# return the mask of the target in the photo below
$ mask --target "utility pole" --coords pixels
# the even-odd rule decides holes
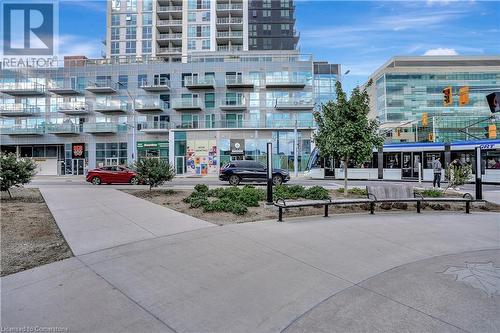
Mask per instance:
[[[137,127],[136,120],[135,103],[135,99],[131,94],[128,88],[123,83],[119,82],[117,82],[118,85],[124,88],[125,88],[126,92],[132,103],[132,118],[133,116],[132,125],[132,161],[135,162],[137,158],[136,147],[137,149],[136,134]]]

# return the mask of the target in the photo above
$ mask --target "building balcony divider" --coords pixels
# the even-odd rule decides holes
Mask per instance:
[[[75,115],[79,115],[88,114],[91,110],[91,105],[85,102],[78,102],[74,101],[76,102],[63,102],[59,104],[58,104],[57,108],[58,112],[66,114]]]
[[[83,126],[83,132],[87,133],[96,134],[115,134],[122,130],[121,126],[119,124],[110,122],[101,122],[99,123],[84,123]],[[125,131],[126,129],[126,124],[125,126]]]
[[[283,98],[285,99],[278,99],[276,100],[275,109],[280,110],[311,110],[314,108],[314,104],[312,100],[312,99],[289,98]]]
[[[35,96],[44,95],[46,92],[46,86],[42,84],[35,82],[0,82],[0,92],[6,94],[13,96]]]
[[[8,127],[4,127],[0,128],[0,130],[1,134],[6,135],[21,135],[19,136],[26,135],[44,135],[45,133],[45,125],[43,124],[39,124],[35,125],[21,126],[17,125]]]
[[[46,124],[46,128],[48,133],[53,134],[63,134],[61,135],[68,134],[79,134],[81,131],[81,127],[79,124],[67,123],[63,123],[61,124]]]
[[[253,88],[254,86],[254,82],[250,77],[242,75],[226,75],[225,81],[227,89],[228,88]]]
[[[15,117],[20,116],[34,116],[40,113],[40,108],[35,106],[24,104],[26,103],[5,103],[0,105],[0,116],[10,117],[9,116]]]
[[[139,98],[135,100],[135,110],[138,112],[161,112],[165,111],[169,108],[168,107],[167,103],[162,100],[158,98],[147,98],[143,99]]]
[[[142,80],[141,83],[140,88],[146,91],[155,92],[167,91],[170,90],[170,80],[166,79],[163,79],[159,80],[152,80],[154,81]]]
[[[172,100],[172,108],[176,110],[196,110],[201,111],[202,107],[202,100],[198,98],[179,98],[181,99],[176,99]]]
[[[98,81],[88,82],[86,89],[86,90],[96,94],[112,93],[116,93],[118,89],[118,85],[117,83],[112,81],[113,80],[96,80]]]
[[[307,83],[307,79],[304,77],[269,77],[267,78],[266,79],[266,87],[271,88],[303,88],[305,87]]]
[[[214,89],[215,87],[215,78],[212,76],[188,76],[184,78],[184,86],[190,89]]]

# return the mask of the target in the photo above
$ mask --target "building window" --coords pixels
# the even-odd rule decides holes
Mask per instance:
[[[251,24],[250,26],[249,24],[249,36],[257,36],[257,26],[255,24]]]
[[[263,35],[271,35],[271,24],[263,24]]]
[[[250,38],[249,41],[249,45],[252,47],[257,47],[257,39],[255,38]]]
[[[112,2],[111,7],[113,11],[119,11],[121,7],[121,0],[112,0]]]
[[[188,43],[188,50],[195,50],[196,48],[196,41],[194,40],[189,40]]]
[[[126,45],[125,53],[130,54],[136,53],[136,41],[128,41],[127,40]]]
[[[112,28],[111,29],[111,40],[119,40],[120,38],[120,28],[116,28],[114,27]]]
[[[126,75],[119,75],[118,78],[119,86],[118,84],[119,89],[127,89],[128,87],[128,76]]]
[[[136,31],[136,27],[127,27],[126,30],[126,39],[130,39],[135,40],[137,36]]]
[[[138,88],[139,88],[144,85],[147,84],[147,74],[140,74],[137,76],[138,84]]]
[[[289,17],[290,15],[289,10],[281,10],[281,17]]]
[[[214,108],[215,106],[215,94],[213,93],[205,93],[205,108]]]
[[[284,35],[289,35],[290,27],[290,25],[288,24],[281,24],[281,34]]]
[[[202,49],[205,50],[209,50],[210,48],[210,41],[209,39],[206,39],[202,40]]]
[[[203,12],[202,15],[202,21],[205,22],[210,22],[210,12]]]
[[[283,8],[288,8],[290,7],[290,3],[289,0],[281,0],[280,3],[280,7]]]
[[[269,38],[264,38],[263,41],[263,48],[264,50],[268,50],[272,49],[272,40]]]
[[[120,53],[119,46],[119,42],[111,42],[111,54],[118,54]]]
[[[114,26],[119,26],[120,24],[120,17],[122,17],[118,14],[112,14],[111,17],[111,25]]]
[[[262,16],[265,17],[271,17],[271,10],[263,10],[262,12]]]
[[[145,13],[143,14],[142,15],[142,24],[145,25],[151,25],[153,20],[152,19],[152,14],[150,13]]]
[[[196,20],[196,13],[194,12],[189,12],[188,15],[188,22],[195,22]]]
[[[126,9],[128,12],[133,11],[137,11],[137,0],[127,0],[127,5]]]
[[[143,11],[152,11],[152,0],[143,0],[142,3],[143,7]]]
[[[197,31],[196,26],[189,26],[188,29],[188,37],[196,37]]]
[[[152,51],[152,41],[150,40],[143,40],[142,43],[142,53],[151,53]]]
[[[262,8],[268,8],[270,9],[272,7],[271,0],[263,0],[262,4]]]
[[[151,39],[152,37],[152,27],[150,26],[146,26],[142,28],[142,38],[145,39]]]
[[[133,26],[137,25],[137,15],[135,14],[131,14],[126,16],[126,25],[129,26]]]
[[[201,26],[201,37],[210,37],[210,26]]]

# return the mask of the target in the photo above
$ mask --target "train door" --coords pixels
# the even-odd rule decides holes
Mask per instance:
[[[419,171],[418,166],[421,161],[421,152],[403,152],[402,155],[402,178],[418,178],[418,173]]]

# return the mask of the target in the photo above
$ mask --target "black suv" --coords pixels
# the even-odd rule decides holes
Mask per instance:
[[[246,160],[236,160],[228,163],[220,169],[219,179],[223,181],[228,181],[232,185],[238,185],[242,180],[267,182],[267,168],[262,164],[258,162]],[[273,184],[278,185],[290,180],[290,176],[288,171],[280,169],[273,169],[272,176]]]

